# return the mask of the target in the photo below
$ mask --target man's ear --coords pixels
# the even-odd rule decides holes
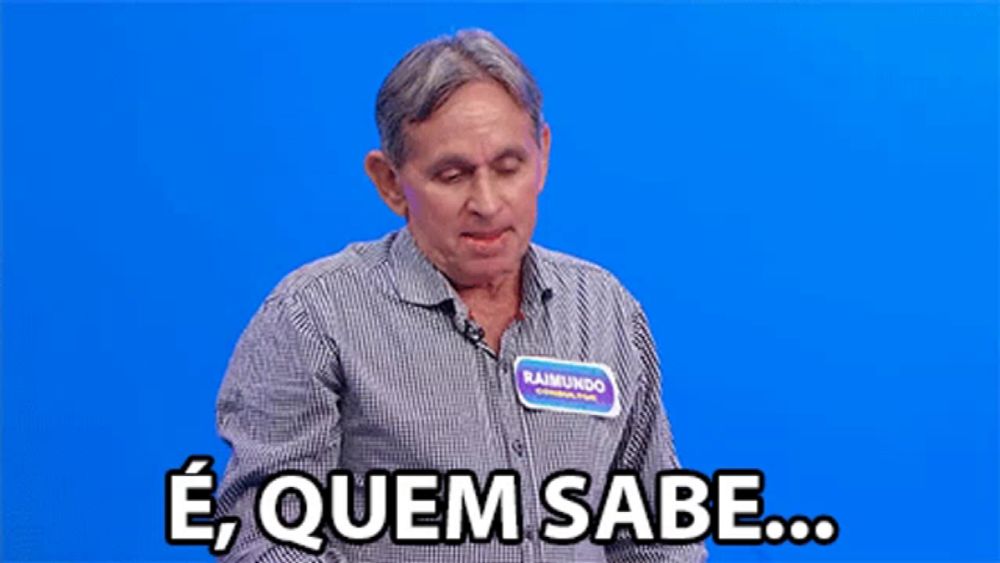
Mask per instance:
[[[390,209],[399,216],[406,218],[407,214],[407,204],[398,175],[387,155],[382,150],[372,150],[365,156],[364,167],[367,174],[377,189],[380,196]]]
[[[551,140],[551,132],[548,124],[544,122],[540,135],[541,161],[541,176],[538,191],[541,192],[544,186],[548,171]]]

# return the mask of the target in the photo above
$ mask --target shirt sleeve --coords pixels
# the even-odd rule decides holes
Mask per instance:
[[[305,308],[291,296],[272,296],[262,305],[240,337],[229,363],[217,400],[217,430],[233,450],[217,495],[217,516],[237,516],[242,522],[234,548],[219,561],[288,562],[323,562],[344,560],[328,537],[324,554],[312,555],[294,547],[280,545],[263,536],[257,525],[254,510],[258,490],[270,476],[284,470],[296,470],[308,473],[321,483],[325,483],[327,471],[335,468],[340,456],[339,410],[340,373],[335,344],[320,334]],[[294,495],[286,495],[281,510],[286,521],[296,521],[300,508]]]
[[[656,491],[656,474],[661,471],[680,467],[676,452],[669,422],[661,398],[661,380],[659,362],[646,316],[637,304],[631,318],[632,324],[631,330],[633,351],[636,355],[639,374],[637,381],[636,398],[630,411],[625,434],[616,453],[614,470],[633,471],[637,473],[644,489],[648,491]],[[622,533],[605,549],[609,563],[700,563],[707,560],[707,552],[703,543],[686,545],[636,544],[630,534]]]

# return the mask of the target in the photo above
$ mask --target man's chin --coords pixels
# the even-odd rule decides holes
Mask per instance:
[[[486,259],[482,258],[469,260],[461,269],[461,280],[452,280],[463,286],[483,286],[499,283],[519,273],[519,261],[513,261],[505,255]]]

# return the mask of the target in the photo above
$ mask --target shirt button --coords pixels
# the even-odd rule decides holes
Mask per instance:
[[[518,456],[523,456],[524,450],[524,445],[519,439],[515,439],[512,443],[512,447],[515,452]]]
[[[525,538],[530,541],[534,541],[536,537],[536,534],[534,530],[526,530],[525,534]]]

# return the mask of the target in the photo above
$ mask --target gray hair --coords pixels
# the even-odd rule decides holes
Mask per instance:
[[[428,119],[454,92],[467,83],[479,80],[493,80],[503,87],[529,115],[533,122],[536,141],[540,142],[543,120],[541,113],[541,93],[536,82],[518,56],[492,34],[482,29],[459,30],[454,36],[444,36],[422,43],[411,50],[398,62],[385,79],[377,93],[375,117],[383,150],[394,164],[401,165],[406,157],[404,125]]]

